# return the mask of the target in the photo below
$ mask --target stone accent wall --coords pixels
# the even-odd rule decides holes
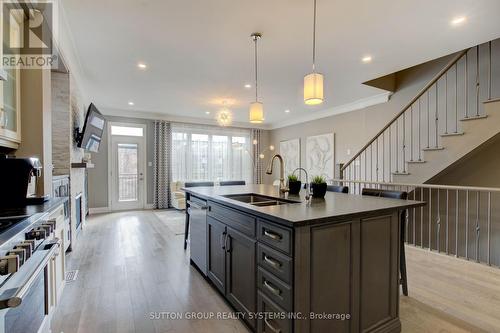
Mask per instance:
[[[52,149],[53,171],[53,175],[70,175],[70,169],[72,137],[70,103],[70,82],[69,74],[66,73],[52,72],[51,80],[52,88]]]

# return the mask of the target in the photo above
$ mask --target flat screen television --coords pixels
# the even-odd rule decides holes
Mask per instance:
[[[106,122],[105,118],[99,111],[93,103],[91,103],[88,109],[83,129],[82,132],[76,131],[76,136],[77,146],[91,152],[98,152],[102,138],[103,133]]]

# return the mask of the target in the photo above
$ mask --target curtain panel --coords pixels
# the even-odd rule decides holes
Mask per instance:
[[[171,125],[169,122],[161,121],[154,121],[154,164],[153,168],[154,172],[154,209],[165,209],[170,208],[171,204],[170,192],[171,174]]]
[[[259,129],[252,129],[251,134],[251,138],[253,145],[252,144],[253,149],[252,153],[253,161],[253,182],[256,184],[262,184],[263,172],[262,160],[260,159],[261,149],[261,137],[262,131]]]

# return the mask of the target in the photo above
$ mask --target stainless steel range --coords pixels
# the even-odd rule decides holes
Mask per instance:
[[[60,255],[61,241],[55,234],[59,227],[58,223],[64,223],[62,218],[52,218],[58,216],[58,212],[51,211],[29,215],[7,215],[16,213],[19,209],[10,210],[1,208],[0,221],[0,332],[15,333],[32,333],[39,332],[46,322],[54,302],[54,263]],[[62,204],[55,208],[63,211]]]

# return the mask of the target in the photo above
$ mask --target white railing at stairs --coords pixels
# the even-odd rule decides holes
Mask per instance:
[[[492,266],[500,267],[500,188],[457,186],[422,184],[412,184],[363,181],[346,179],[334,179],[333,183],[349,187],[349,194],[361,194],[364,188],[404,191],[408,193],[408,199],[427,202],[426,206],[407,210],[406,218],[405,239],[408,245],[424,248],[430,251],[441,253]]]
[[[352,180],[391,182],[394,175],[407,175],[408,163],[424,163],[423,152],[427,150],[441,150],[440,138],[444,136],[462,135],[460,125],[462,121],[486,117],[482,101],[492,100],[492,43],[490,42],[457,53],[451,60],[416,96],[357,153],[346,163],[342,166],[341,171],[342,178],[348,178]]]

